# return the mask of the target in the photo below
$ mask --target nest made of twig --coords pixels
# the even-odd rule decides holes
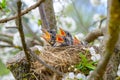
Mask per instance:
[[[44,47],[39,55],[40,58],[49,65],[55,68],[55,69],[60,71],[61,72],[66,73],[70,71],[70,70],[67,69],[72,65],[75,65],[79,63],[81,61],[80,54],[80,53],[85,54],[86,52],[85,47],[81,45],[77,46],[72,46],[58,47],[54,47],[48,46]],[[61,79],[60,76],[55,74],[54,72],[48,69],[43,65],[41,64],[37,61],[33,62],[32,66],[32,70],[30,71],[34,72],[35,75],[37,75],[38,80],[53,80],[53,76],[54,78],[54,80],[59,80]],[[88,59],[90,56],[90,54],[87,54]],[[56,75],[56,77],[54,76]]]

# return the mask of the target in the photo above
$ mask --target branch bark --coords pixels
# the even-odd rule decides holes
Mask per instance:
[[[25,42],[25,38],[24,34],[23,29],[21,18],[21,7],[22,3],[21,0],[18,0],[17,2],[18,12],[18,16],[16,22],[16,26],[17,24],[20,35],[23,49],[25,53],[26,58],[29,64],[28,68],[30,68],[30,56],[28,52],[26,43]]]
[[[13,34],[10,33],[0,32],[0,36],[8,37],[9,38],[13,38]]]
[[[103,30],[106,28],[100,28],[102,29],[97,29],[87,34],[84,40],[85,42],[89,43],[93,41],[99,37],[99,36],[103,36]]]
[[[53,0],[45,0],[39,7],[39,11],[41,16],[42,24],[42,28],[48,29],[49,30],[53,30],[51,29],[57,30],[56,23],[55,15],[53,5]]]
[[[33,5],[26,9],[22,11],[21,10],[21,15],[20,16],[24,15],[25,14],[26,14],[33,9],[34,9],[40,5],[44,0],[38,0],[38,2],[35,2],[37,3]],[[18,17],[16,13],[15,16],[10,17],[8,18],[0,19],[0,23],[4,23],[11,20],[16,19]]]
[[[11,40],[7,38],[0,37],[0,41],[5,42],[11,45],[13,45],[12,40]]]
[[[91,80],[99,80],[103,79],[103,76],[106,69],[108,63],[113,53],[114,49],[119,37],[120,29],[120,22],[119,24],[120,16],[120,7],[119,9],[120,5],[120,1],[118,0],[109,0],[108,3],[109,1],[108,7],[109,5],[108,12],[108,30],[107,28],[108,32],[108,38],[107,36],[108,39],[105,44],[105,52],[103,52],[104,56],[100,62],[99,63],[96,69],[90,76],[88,79]]]

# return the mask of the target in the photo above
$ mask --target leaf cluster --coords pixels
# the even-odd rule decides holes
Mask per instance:
[[[77,66],[75,67],[83,73],[87,75],[88,73],[89,75],[89,71],[93,70],[97,67],[95,66],[97,62],[93,62],[93,61],[87,58],[87,55],[85,55],[82,53],[80,53],[81,62],[80,60],[79,64],[75,65]],[[88,54],[87,52],[86,54]]]
[[[8,74],[10,71],[6,68],[4,63],[0,60],[0,76],[2,76]]]
[[[5,10],[7,12],[10,10],[7,8],[7,4],[6,0],[2,0],[0,3],[0,10]]]

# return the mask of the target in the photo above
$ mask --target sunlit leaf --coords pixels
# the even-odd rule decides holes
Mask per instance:
[[[77,70],[78,69],[82,72],[86,74],[88,74],[90,70],[94,70],[96,68],[95,64],[96,66],[96,62],[90,61],[85,54],[81,53],[80,52],[80,56],[81,60],[80,63],[76,65]],[[86,54],[87,54],[87,53],[86,52]]]
[[[42,22],[39,18],[38,22],[38,26],[39,26],[43,23]]]
[[[2,0],[1,4],[0,2],[0,7],[3,8],[7,7],[6,6],[6,0]]]
[[[9,70],[6,68],[5,63],[4,65],[0,59],[0,76],[5,75],[9,73]]]

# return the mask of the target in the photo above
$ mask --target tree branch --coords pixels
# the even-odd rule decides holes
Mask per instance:
[[[30,66],[30,55],[28,53],[27,46],[25,42],[25,38],[24,34],[23,29],[21,18],[21,7],[22,3],[21,0],[18,0],[17,2],[18,12],[18,16],[16,22],[16,26],[17,24],[20,35],[23,49],[27,60]]]
[[[0,48],[12,47],[14,46],[8,45],[4,45],[0,44]]]
[[[100,22],[100,24],[98,28],[100,28],[103,21],[107,19],[107,17],[105,17],[92,23],[90,26],[92,26],[99,22]]]
[[[22,50],[22,48],[18,46],[10,45],[4,45],[0,44],[0,48],[12,47],[17,48],[21,50]]]
[[[0,38],[0,41],[5,42],[11,45],[13,45],[12,41],[9,39],[5,38],[1,37],[3,38]]]
[[[52,29],[57,30],[56,23],[55,15],[53,5],[53,0],[45,0],[39,7],[39,11],[41,16],[42,24],[42,28],[43,28],[50,30],[54,30]]]
[[[40,5],[44,0],[38,0],[38,2],[35,2],[37,3],[33,5],[26,9],[21,11],[21,15],[20,16],[24,15],[25,14],[26,14],[33,9],[34,9]],[[10,17],[8,18],[0,19],[0,23],[4,23],[8,21],[12,20],[18,17],[16,13],[15,16]]]
[[[45,10],[44,5],[44,3],[42,3],[39,7],[39,12],[41,16],[42,26],[44,28],[50,30],[50,24],[48,23],[48,19],[47,19]],[[48,14],[47,16],[49,16]]]
[[[120,18],[120,7],[119,9],[120,5],[120,1],[118,0],[108,0],[108,4],[109,2],[108,7],[109,7],[108,10],[109,13],[108,14],[109,19],[108,17],[108,38],[107,36],[108,39],[105,44],[105,51],[103,51],[104,56],[99,63],[96,69],[97,70],[93,70],[95,71],[90,75],[89,80],[103,80],[103,76],[106,69],[108,63],[113,53],[114,49],[119,37],[120,29],[120,22],[119,24]]]
[[[9,38],[13,38],[13,34],[9,33],[0,32],[0,36],[8,37]]]
[[[6,35],[4,34],[2,36],[4,36],[4,37],[0,37],[0,41],[7,43],[8,45],[2,45],[1,43],[0,46],[2,48],[6,46],[6,47],[13,47],[22,50],[22,48],[20,46],[16,46],[13,44],[12,40],[9,39],[13,37],[6,34]],[[5,37],[8,37],[8,38],[5,38]],[[1,33],[0,33],[1,36]],[[4,35],[5,35],[5,36]]]
[[[93,41],[99,37],[99,36],[103,36],[103,30],[106,28],[100,28],[102,29],[97,29],[87,34],[84,40],[84,41],[89,43]]]

